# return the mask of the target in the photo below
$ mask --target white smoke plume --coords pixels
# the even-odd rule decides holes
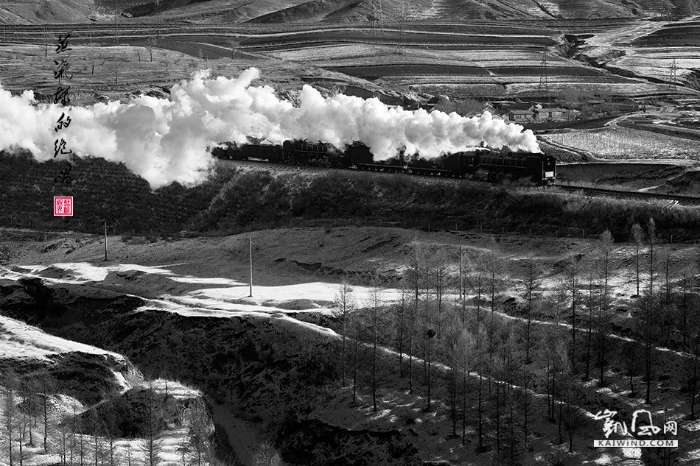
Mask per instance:
[[[466,118],[453,113],[413,111],[387,107],[377,99],[366,99],[341,94],[326,98],[309,85],[302,88],[299,107],[278,97],[271,86],[250,86],[259,76],[258,69],[250,68],[234,79],[222,77],[210,80],[208,71],[199,71],[192,79],[173,86],[170,100],[139,95],[127,103],[115,101],[68,109],[58,105],[34,104],[31,90],[16,98],[0,87],[0,150],[18,147],[28,149],[39,162],[54,159],[54,142],[57,136],[65,139],[68,148],[80,157],[93,156],[124,163],[128,168],[148,181],[153,189],[176,181],[188,185],[200,183],[206,179],[213,160],[205,148],[223,141],[246,142],[249,136],[280,144],[286,139],[322,140],[340,147],[358,140],[367,144],[378,159],[391,157],[403,146],[409,154],[417,152],[427,158],[477,145],[483,141],[490,147],[537,152],[540,148],[531,130],[523,131],[520,125],[508,124],[486,112],[478,117]],[[70,126],[56,133],[53,128],[64,110],[72,119]]]

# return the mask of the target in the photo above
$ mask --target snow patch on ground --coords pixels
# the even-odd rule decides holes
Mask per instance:
[[[71,352],[79,352],[95,354],[109,355],[119,361],[126,361],[122,355],[91,346],[57,337],[47,334],[35,327],[5,316],[0,316],[0,351],[0,355],[9,355],[13,358],[40,359],[47,360],[47,355]]]
[[[196,389],[187,386],[177,381],[162,379],[157,379],[149,382],[151,385],[154,391],[164,394],[166,391],[166,384],[167,386],[167,391],[168,395],[172,396],[176,399],[183,399],[202,398],[202,392]]]

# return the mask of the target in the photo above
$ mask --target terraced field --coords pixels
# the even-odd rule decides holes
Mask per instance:
[[[573,132],[553,134],[548,134],[545,139],[574,148],[587,151],[601,158],[617,160],[634,159],[683,159],[700,160],[697,150],[697,142],[689,139],[630,128],[618,127],[609,127],[604,129],[587,132]]]
[[[672,88],[663,82],[664,68],[676,58],[680,79],[685,79],[698,60],[694,50],[662,50],[647,47],[638,51],[629,43],[670,28],[659,22],[635,23],[626,18],[587,21],[554,20],[492,21],[440,24],[434,20],[398,24],[386,24],[383,30],[350,24],[297,25],[291,24],[251,24],[231,26],[164,24],[157,42],[155,55],[168,58],[153,66],[146,57],[153,28],[132,20],[116,29],[104,24],[75,26],[73,33],[76,43],[101,48],[80,50],[80,83],[82,90],[100,89],[128,91],[151,80],[159,86],[171,84],[208,64],[216,74],[236,75],[244,67],[252,65],[265,70],[262,77],[271,76],[271,83],[281,77],[283,87],[292,83],[331,80],[368,86],[372,83],[394,90],[449,94],[455,97],[476,96],[496,98],[541,95],[540,78],[545,73],[550,93],[613,94],[635,97],[653,95],[694,93],[682,87]],[[22,38],[40,46],[34,52],[8,50],[0,58],[9,71],[3,78],[4,85],[19,91],[25,76],[32,76],[31,83],[47,91],[52,84],[48,63],[40,63],[42,45],[53,32],[41,27],[13,27],[12,38]],[[587,38],[585,52],[601,63],[601,67],[590,66],[582,59],[567,58],[565,33]],[[622,53],[610,53],[605,43],[623,44]],[[542,50],[548,49],[548,67],[542,70]],[[102,57],[93,72],[91,55]],[[30,56],[33,66],[30,70],[22,60]],[[124,72],[120,82],[115,75],[115,67]],[[118,41],[123,47],[113,47]]]

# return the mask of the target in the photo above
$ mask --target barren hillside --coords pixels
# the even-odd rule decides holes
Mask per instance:
[[[157,14],[165,20],[183,20],[218,23],[263,22],[365,22],[379,19],[390,22],[404,20],[490,20],[532,18],[538,19],[644,18],[673,15],[679,17],[695,14],[698,0],[665,0],[661,1],[641,0],[630,1],[622,0],[607,1],[603,0],[419,0],[412,2],[397,0],[374,1],[370,0],[251,0],[163,0],[157,8],[154,0],[57,0],[49,2],[38,0],[7,0],[0,7],[0,23],[10,24],[72,22],[112,20],[110,15],[116,12],[135,17],[152,17]]]

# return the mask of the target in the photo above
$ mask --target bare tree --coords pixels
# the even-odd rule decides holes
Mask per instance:
[[[569,453],[574,453],[574,435],[585,428],[587,420],[585,413],[577,407],[583,404],[586,395],[582,392],[581,387],[574,382],[572,377],[568,376],[565,379],[566,415],[564,419],[564,424],[568,433]]]
[[[518,378],[523,390],[519,390],[516,395],[516,401],[518,402],[521,412],[522,422],[523,442],[524,450],[528,451],[529,422],[531,417],[535,414],[534,408],[535,404],[533,395],[531,391],[534,376],[529,371],[518,371]]]
[[[635,223],[631,229],[631,235],[633,240],[635,244],[635,252],[636,274],[636,295],[639,296],[640,294],[640,270],[639,263],[640,253],[640,249],[642,245],[644,234],[643,230],[639,223]]]
[[[588,270],[586,286],[588,290],[585,303],[587,314],[586,348],[586,357],[585,380],[590,380],[590,366],[592,355],[593,333],[594,315],[596,307],[599,305],[599,292],[596,288],[596,283],[594,279],[594,267],[591,263],[587,265]]]
[[[581,256],[577,255],[573,255],[567,263],[566,270],[566,280],[571,299],[571,316],[572,330],[571,334],[572,340],[572,353],[571,357],[572,363],[572,369],[575,374],[576,372],[576,341],[577,323],[576,316],[577,306],[579,302],[580,286],[581,260]]]
[[[78,453],[80,460],[80,466],[84,466],[85,452],[85,445],[83,432],[84,424],[81,417],[77,415],[74,410],[73,420],[74,418],[74,433],[78,433]]]
[[[280,456],[271,444],[265,442],[260,445],[254,459],[254,466],[281,466],[282,464]]]
[[[413,367],[414,345],[414,339],[416,331],[416,326],[419,313],[420,293],[422,274],[421,264],[423,255],[421,249],[416,245],[412,252],[408,270],[408,281],[412,290],[413,299],[412,305],[409,305],[407,319],[408,359],[409,393],[413,393]]]
[[[654,301],[654,274],[655,264],[654,247],[656,240],[656,227],[653,218],[650,218],[647,225],[647,236],[649,244],[649,287],[648,298],[645,303],[646,307],[644,312],[645,328],[645,367],[646,389],[645,403],[650,405],[651,401],[652,356],[653,357],[654,330],[655,326],[653,317]]]
[[[484,421],[483,417],[484,412],[483,403],[484,399],[483,386],[483,372],[485,369],[483,354],[483,342],[486,337],[486,329],[482,326],[477,326],[476,343],[476,369],[479,375],[477,412],[478,418],[477,424],[478,442],[478,452],[486,451],[483,443],[484,435]]]
[[[55,389],[55,385],[50,377],[45,373],[40,379],[40,385],[41,395],[40,399],[41,405],[41,413],[43,424],[43,447],[45,452],[48,452],[48,435],[50,422],[49,410],[50,400],[49,396]]]
[[[531,343],[531,324],[533,307],[539,295],[541,283],[539,267],[534,257],[530,256],[525,261],[524,266],[523,285],[525,289],[524,297],[527,302],[527,306],[526,345],[526,354],[525,363],[528,364],[532,362],[530,357]]]
[[[193,449],[196,455],[197,465],[201,466],[203,457],[208,448],[208,441],[211,430],[210,426],[211,422],[210,417],[203,399],[199,398],[193,400],[185,415],[188,431],[189,446]]]
[[[689,329],[690,340],[692,343],[689,348],[693,355],[690,370],[688,371],[690,375],[689,382],[689,392],[691,409],[690,412],[690,419],[696,419],[696,402],[699,382],[698,384],[700,353],[700,313],[694,312],[689,321],[690,331]]]
[[[147,388],[144,390],[146,397],[145,416],[146,420],[145,433],[146,435],[141,444],[141,449],[145,456],[145,462],[146,466],[157,466],[160,461],[159,454],[161,453],[163,445],[162,439],[158,439],[159,429],[158,423],[160,418],[161,407],[158,402],[153,386],[153,382],[149,380]]]
[[[437,317],[436,334],[438,338],[440,338],[442,321],[443,317],[442,313],[443,309],[443,299],[444,289],[446,285],[447,271],[447,265],[445,256],[442,250],[439,250],[433,257],[435,268],[435,297],[437,313]]]
[[[24,407],[23,412],[24,424],[26,424],[26,429],[29,436],[29,446],[34,446],[32,423],[35,414],[38,410],[38,400],[37,391],[39,382],[34,375],[30,374],[25,376],[23,381],[20,385],[20,395],[22,398]]]
[[[101,421],[97,409],[92,409],[90,413],[90,421],[92,425],[93,433],[94,460],[94,465],[98,466],[98,461],[100,456],[101,444],[101,427],[100,425]]]
[[[354,342],[353,349],[353,390],[352,399],[353,405],[356,401],[357,395],[357,389],[359,378],[359,367],[360,363],[359,358],[359,348],[363,330],[362,323],[359,314],[351,314],[350,326],[353,331],[353,338]]]
[[[601,298],[601,302],[597,318],[597,344],[598,362],[600,373],[599,385],[604,385],[604,374],[606,359],[608,333],[610,322],[610,295],[609,282],[610,276],[614,268],[613,251],[613,237],[608,229],[600,237],[599,249],[600,267],[600,273],[603,284]]]
[[[407,300],[408,296],[407,292],[405,279],[401,279],[401,296],[400,303],[395,306],[395,326],[396,344],[399,355],[398,361],[399,365],[399,377],[403,378],[405,373],[403,364],[405,335],[406,331],[406,315],[409,306]]]
[[[351,295],[351,288],[347,282],[343,282],[340,286],[339,290],[335,298],[335,304],[334,315],[340,322],[340,330],[342,342],[341,357],[341,364],[342,384],[345,385],[346,381],[346,340],[348,317],[349,313],[354,309],[354,302]]]
[[[481,323],[481,308],[482,296],[487,290],[488,280],[489,276],[487,272],[486,259],[483,255],[478,255],[478,256],[469,261],[472,273],[468,275],[468,284],[475,296],[476,302],[476,314],[477,324]]]
[[[109,459],[109,466],[116,466],[116,455],[117,451],[116,446],[116,425],[117,423],[115,415],[113,411],[107,411],[103,416],[102,431],[106,442],[107,452]]]
[[[449,370],[447,374],[447,385],[449,412],[452,428],[452,436],[457,438],[457,425],[459,409],[458,402],[459,384],[461,380],[459,371],[463,368],[462,356],[469,350],[464,346],[464,341],[462,337],[463,331],[463,327],[457,314],[451,309],[446,314],[443,331],[443,338],[439,342],[444,347],[445,353],[445,361]]]
[[[487,286],[490,297],[490,303],[491,317],[492,319],[495,310],[497,297],[503,288],[504,263],[496,239],[491,236],[490,243],[491,251],[485,255],[485,268],[487,275]]]
[[[2,382],[4,388],[3,392],[4,398],[3,402],[4,426],[7,436],[7,450],[9,466],[13,466],[15,456],[13,450],[13,435],[15,431],[18,413],[16,405],[17,401],[18,382],[14,374],[11,373],[3,375]]]
[[[633,382],[633,378],[639,375],[640,369],[639,361],[635,344],[625,344],[621,351],[621,355],[625,374],[628,378],[630,389],[629,397],[636,397],[636,391]]]
[[[683,339],[683,346],[687,348],[688,346],[689,323],[688,314],[690,298],[690,292],[692,285],[693,279],[695,275],[696,269],[693,264],[687,264],[682,270],[682,279],[681,284],[682,292],[680,305],[681,313],[681,331]]]
[[[61,464],[65,466],[67,463],[67,457],[69,446],[70,430],[69,415],[66,413],[62,415],[58,425],[60,435],[59,439],[60,445],[59,455],[61,459]]]
[[[661,308],[663,310],[662,315],[662,323],[664,328],[665,340],[665,345],[669,347],[676,309],[675,303],[673,303],[671,297],[673,290],[672,279],[675,275],[675,267],[672,266],[671,252],[669,246],[664,248],[663,260],[665,281],[663,290],[664,298],[664,302]]]
[[[372,399],[373,411],[377,412],[377,391],[379,387],[379,363],[380,365],[378,350],[383,338],[387,338],[386,331],[386,318],[384,314],[382,294],[378,284],[378,277],[375,276],[367,305],[367,325],[372,349],[371,354],[371,380],[370,385],[372,393]]]
[[[473,355],[475,352],[475,343],[472,334],[466,330],[463,326],[455,345],[454,353],[457,359],[462,376],[462,385],[461,389],[462,395],[461,405],[462,411],[461,415],[462,421],[462,445],[466,445],[466,432],[468,401],[468,376],[470,371],[474,364],[473,359]]]

